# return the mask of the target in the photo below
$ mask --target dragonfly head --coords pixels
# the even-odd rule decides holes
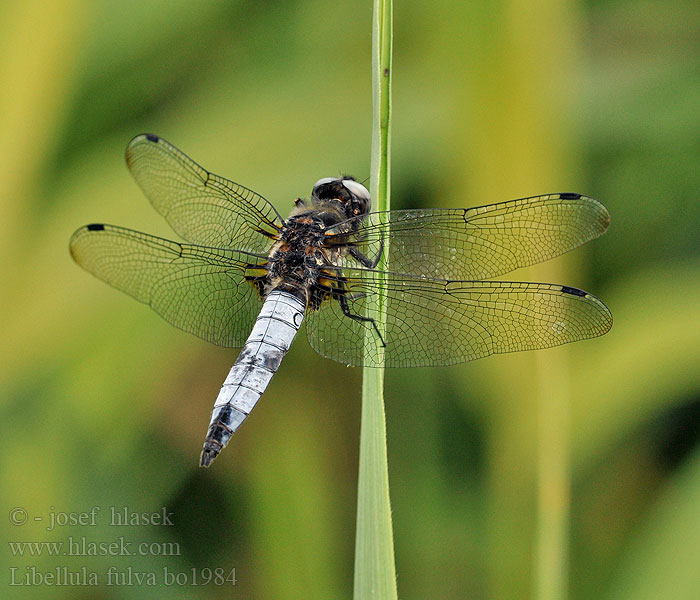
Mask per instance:
[[[370,192],[363,185],[350,176],[344,176],[339,178],[328,177],[318,180],[314,185],[311,197],[312,203],[318,207],[334,205],[348,218],[363,216],[369,213],[371,206]]]

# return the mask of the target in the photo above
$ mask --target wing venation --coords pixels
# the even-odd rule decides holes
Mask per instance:
[[[322,355],[348,365],[402,367],[442,366],[470,361],[493,354],[546,348],[602,335],[610,329],[613,319],[606,306],[594,296],[581,290],[552,284],[493,281],[441,281],[362,269],[346,268],[341,281],[349,308],[353,314],[377,318],[376,302],[379,297],[386,306],[386,326],[383,364],[378,354],[378,342],[371,323],[349,318],[343,312],[339,298],[328,298],[318,310],[309,311],[306,321],[307,335],[311,346]]]
[[[245,278],[248,271],[260,266],[264,260],[255,255],[229,249],[213,248],[175,242],[128,229],[110,225],[93,224],[78,229],[71,238],[70,247],[71,254],[78,264],[100,279],[151,307],[170,324],[215,344],[232,347],[242,346],[251,330],[260,308],[260,298],[254,287]]]
[[[361,223],[355,236],[338,236],[339,243],[355,242],[365,255],[375,258],[383,242],[388,249],[388,270],[433,278],[464,280],[488,279],[507,273],[515,269],[539,263],[567,252],[603,234],[609,226],[610,217],[605,207],[593,198],[576,194],[565,193],[533,197],[467,209],[420,209],[370,213]]]
[[[157,211],[164,216],[173,229],[187,241],[208,246],[231,248],[257,253],[266,253],[271,244],[270,238],[277,235],[282,219],[274,208],[265,198],[245,187],[207,171],[166,140],[152,134],[142,134],[134,138],[129,144],[126,151],[126,162],[136,181]]]

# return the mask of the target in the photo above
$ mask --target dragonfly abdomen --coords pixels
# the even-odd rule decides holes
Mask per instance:
[[[227,443],[231,437],[252,410],[269,383],[289,348],[302,322],[305,310],[305,304],[295,296],[285,291],[273,290],[266,299],[251,333],[226,379],[215,402],[211,420],[201,456],[200,466],[208,467]]]

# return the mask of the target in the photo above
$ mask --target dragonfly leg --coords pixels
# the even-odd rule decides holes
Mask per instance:
[[[382,347],[386,347],[385,342],[376,324],[375,320],[369,317],[365,317],[354,313],[351,310],[346,297],[342,295],[338,297],[344,315],[354,320],[371,323],[381,343]]]
[[[383,253],[384,247],[384,241],[383,236],[380,242],[380,247],[377,254],[376,258],[373,260],[368,257],[355,247],[351,246],[349,249],[349,253],[359,262],[364,266],[373,269],[376,267],[380,260]]]

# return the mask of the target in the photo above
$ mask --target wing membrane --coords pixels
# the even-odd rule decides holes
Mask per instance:
[[[173,229],[186,240],[203,245],[238,249],[256,253],[264,253],[270,246],[270,236],[276,235],[282,220],[274,208],[265,198],[238,184],[208,172],[167,141],[152,134],[143,134],[136,137],[129,143],[126,153],[127,164],[138,184],[158,212],[164,216]]]
[[[435,209],[401,210],[368,214],[357,231],[358,245],[364,254],[372,258],[378,254],[382,240],[388,240],[389,256],[388,270],[433,278],[464,280],[487,279],[507,273],[517,268],[539,263],[569,251],[603,234],[609,225],[610,217],[606,209],[595,199],[577,194],[553,194],[516,200],[467,209]],[[344,236],[338,236],[340,241],[346,241]]]
[[[373,306],[379,295],[387,306],[385,366],[400,367],[442,366],[464,362],[495,354],[545,348],[601,335],[608,331],[612,324],[611,314],[602,302],[588,293],[561,285],[494,281],[451,281],[433,280],[392,273],[381,274],[375,270],[343,269],[345,293],[351,313],[365,316],[369,303]],[[322,355],[351,366],[380,366],[376,353],[378,342],[371,323],[354,320],[344,315],[339,301],[332,299],[324,302],[318,310],[308,312],[306,321],[307,336],[312,347]],[[368,317],[377,318],[371,308]]]
[[[71,239],[70,246],[71,254],[78,264],[94,275],[118,289],[149,305],[170,324],[218,345],[235,347],[244,345],[260,309],[260,300],[254,287],[244,279],[246,272],[264,259],[239,251],[182,244],[128,229],[109,225],[89,225],[76,230]]]

